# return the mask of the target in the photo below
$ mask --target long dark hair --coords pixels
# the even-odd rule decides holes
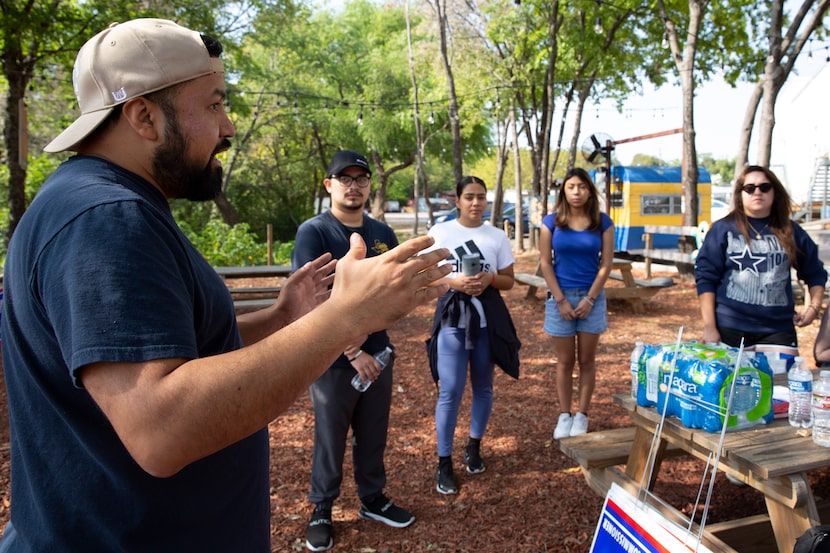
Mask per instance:
[[[769,228],[779,241],[786,253],[793,268],[797,268],[797,258],[798,250],[793,235],[793,229],[791,219],[791,199],[789,193],[775,174],[768,168],[756,165],[747,165],[736,179],[733,191],[733,199],[735,207],[733,211],[736,225],[748,244],[751,240],[748,220],[744,210],[742,190],[747,175],[756,172],[763,173],[768,181],[773,185],[774,196],[770,214]]]
[[[571,208],[566,199],[566,195],[564,191],[564,183],[571,178],[576,177],[589,187],[589,197],[585,207],[587,213],[591,222],[588,230],[599,230],[601,227],[601,217],[599,205],[599,193],[593,181],[587,171],[581,168],[574,168],[567,172],[562,181],[562,187],[560,188],[555,207],[556,216],[555,219],[555,226],[562,228],[568,228],[568,220],[571,213]]]

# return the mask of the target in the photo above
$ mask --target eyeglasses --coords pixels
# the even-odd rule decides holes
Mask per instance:
[[[353,177],[348,175],[340,175],[338,176],[334,176],[331,178],[337,179],[340,184],[343,188],[350,188],[352,184],[356,184],[360,188],[365,188],[370,185],[371,181],[371,177],[367,175],[362,175],[357,177]]]
[[[762,193],[768,193],[773,187],[772,183],[767,182],[756,184],[747,184],[742,186],[741,189],[748,194],[753,195],[757,187],[760,189]]]

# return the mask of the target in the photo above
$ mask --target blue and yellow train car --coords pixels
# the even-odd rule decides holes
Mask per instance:
[[[607,212],[615,223],[615,251],[625,252],[644,248],[643,233],[645,225],[676,226],[684,226],[683,216],[685,205],[682,184],[682,169],[678,167],[649,167],[615,166],[611,168],[611,205]],[[698,223],[705,221],[710,222],[711,202],[711,177],[707,170],[699,167],[698,202],[699,206]],[[656,249],[673,249],[677,247],[677,235],[654,234],[652,246]],[[605,189],[604,170],[590,172],[601,194]]]

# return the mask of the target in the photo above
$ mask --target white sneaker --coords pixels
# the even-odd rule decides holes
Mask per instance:
[[[559,416],[558,421],[553,434],[553,439],[558,440],[562,438],[569,437],[573,420],[570,413],[561,413]]]
[[[588,418],[585,414],[581,412],[577,412],[572,419],[569,436],[577,436],[582,435],[586,433],[588,429]]]

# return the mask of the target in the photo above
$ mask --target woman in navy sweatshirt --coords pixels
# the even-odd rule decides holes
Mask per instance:
[[[776,175],[767,168],[752,165],[746,167],[736,180],[733,192],[733,208],[729,215],[713,224],[705,238],[696,260],[695,275],[703,322],[703,341],[709,343],[725,343],[731,346],[739,346],[742,338],[746,347],[758,344],[769,344],[797,347],[796,326],[807,326],[819,317],[828,275],[818,255],[818,246],[798,224],[791,220],[790,196]],[[791,269],[795,269],[799,279],[805,282],[809,288],[810,301],[796,313],[791,282]]]

